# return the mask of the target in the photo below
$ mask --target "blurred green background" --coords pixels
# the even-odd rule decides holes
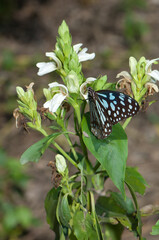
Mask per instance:
[[[22,87],[27,86],[31,82],[35,82],[35,88],[36,96],[41,105],[44,101],[42,90],[49,83],[53,81],[58,81],[56,75],[52,74],[41,77],[37,76],[36,62],[47,61],[45,57],[45,52],[50,51],[54,48],[58,28],[64,18],[70,28],[74,44],[82,42],[84,47],[88,47],[89,52],[95,52],[96,56],[95,60],[83,64],[85,77],[97,77],[101,74],[107,74],[110,82],[116,81],[116,74],[123,70],[128,70],[128,59],[130,55],[139,58],[143,55],[148,59],[159,57],[159,34],[158,30],[159,22],[158,14],[159,10],[159,1],[155,0],[146,1],[142,0],[49,0],[0,0],[0,113],[0,189],[0,233],[0,239],[20,239],[39,240],[43,239],[48,240],[55,238],[49,227],[45,222],[44,199],[47,192],[52,186],[51,181],[51,172],[46,164],[55,157],[50,153],[46,153],[42,159],[38,164],[29,164],[26,166],[21,166],[18,159],[25,150],[33,143],[40,139],[40,135],[32,131],[27,132],[21,128],[16,128],[12,113],[17,106],[15,89],[17,85]],[[133,120],[127,130],[129,142],[129,150],[128,165],[137,166],[150,186],[144,197],[139,197],[140,207],[150,204],[159,204],[159,196],[158,185],[159,177],[158,173],[159,165],[159,114],[158,101],[150,109],[137,115]],[[158,238],[149,235],[152,225],[157,221],[158,215],[147,219],[143,219],[144,225],[144,236],[151,240]],[[125,231],[122,239],[134,239],[131,233]],[[60,138],[60,144],[66,144]],[[155,99],[159,99],[156,94]],[[111,183],[107,187],[112,187]]]

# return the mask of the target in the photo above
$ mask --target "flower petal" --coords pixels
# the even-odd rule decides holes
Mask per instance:
[[[86,80],[86,81],[88,84],[98,79],[93,77],[88,77]]]
[[[159,58],[154,58],[156,59],[148,60],[147,60],[145,68],[146,73],[147,72],[151,69],[151,65],[155,62],[159,60]]]
[[[80,49],[83,44],[81,43],[77,44],[73,46],[74,51],[78,54],[79,62],[88,61],[86,60],[91,60],[95,57],[95,53],[90,53],[92,54],[86,53],[88,49],[86,48]]]
[[[123,77],[126,79],[130,79],[128,80],[132,79],[131,75],[126,71],[121,71],[123,72],[118,73],[116,77],[116,78]]]
[[[137,64],[137,60],[133,57],[132,56],[129,58],[129,62],[130,72],[133,77],[136,76],[137,72],[137,67],[136,69]]]
[[[48,84],[50,89],[56,87],[58,87],[62,90],[60,91],[65,90],[63,91],[67,96],[68,94],[68,90],[66,86],[62,84],[56,83],[58,82],[55,82]]]
[[[92,54],[86,53],[81,51],[81,52],[78,53],[78,58],[80,63],[81,62],[94,59],[95,57],[95,53],[90,53]]]
[[[93,77],[88,77],[90,78],[87,78],[85,82],[82,84],[81,84],[80,88],[80,92],[83,97],[83,98],[87,100],[88,98],[87,88],[87,84],[89,84],[94,81],[97,80],[97,79]]]
[[[41,63],[37,63],[36,65],[39,69],[38,73],[36,74],[40,76],[41,76],[54,71],[57,69],[56,64],[53,62],[47,62],[49,63],[43,62],[39,62]]]
[[[78,53],[80,49],[83,44],[81,43],[77,43],[79,44],[75,44],[73,47],[74,51],[77,53]]]
[[[43,104],[44,108],[49,108],[49,111],[53,113],[56,112],[59,107],[64,100],[67,96],[68,95],[63,95],[62,93],[58,93],[54,95],[53,98],[45,103],[44,102],[44,106]]]
[[[154,70],[149,73],[146,74],[150,76],[153,78],[153,79],[159,81],[159,71],[158,70]]]
[[[63,68],[62,67],[61,61],[59,60],[54,52],[46,52],[45,56],[46,54],[46,56],[51,58],[56,62],[58,70],[59,69]]]
[[[83,54],[87,52],[88,50],[88,48],[84,47],[86,48],[81,49],[80,54]]]

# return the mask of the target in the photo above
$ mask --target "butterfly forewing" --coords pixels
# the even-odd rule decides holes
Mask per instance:
[[[88,95],[90,107],[90,112],[91,130],[96,137],[100,139],[105,138],[111,133],[112,129],[112,125],[113,125],[126,118],[133,116],[137,113],[139,109],[139,105],[138,104],[134,99],[129,96],[119,92],[111,91],[107,90],[103,90],[95,92],[92,88],[88,87]]]
[[[102,91],[97,91],[96,93],[98,96],[99,100],[105,109],[105,111],[106,111],[110,121],[113,125],[126,118],[136,115],[139,109],[139,104],[134,99],[127,95],[122,93],[113,91],[105,90],[100,90]]]

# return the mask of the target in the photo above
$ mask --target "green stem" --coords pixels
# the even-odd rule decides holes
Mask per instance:
[[[138,224],[137,231],[139,235],[139,240],[140,240],[144,239],[142,237],[142,227],[141,214],[138,204],[136,196],[134,191],[132,187],[126,182],[126,184],[131,194],[132,198],[134,202],[134,204],[136,208],[136,213],[137,211],[136,215],[138,220]]]
[[[78,104],[74,105],[74,107],[77,119],[79,127],[80,125],[81,127],[81,117],[80,108]]]
[[[52,143],[63,156],[77,168],[78,168],[78,166],[74,160],[59,146],[54,140]],[[40,128],[37,128],[35,129],[42,133],[45,137],[48,136],[48,135],[44,129]]]
[[[129,123],[131,121],[132,117],[128,117],[130,118],[127,118],[123,125],[122,124],[123,129],[125,129]]]
[[[88,158],[88,154],[87,149],[83,141],[82,135],[81,122],[81,118],[80,107],[77,103],[74,107],[75,110],[75,114],[77,118],[79,131],[78,130],[78,135],[80,139],[80,143],[85,157],[87,163],[90,168],[92,169],[92,165]]]
[[[68,134],[64,134],[64,136],[65,136],[67,140],[69,145],[70,145],[71,150],[76,161],[78,160],[78,156],[74,148],[70,138]],[[67,130],[63,124],[62,128],[64,132],[67,132]]]
[[[78,160],[78,156],[73,146],[69,136],[67,135],[65,136],[69,144],[74,157],[76,161]]]
[[[67,158],[67,160],[73,164],[77,169],[78,167],[78,166],[74,160],[60,147],[55,141],[52,142],[53,144],[57,149],[57,151],[58,149],[60,153],[66,158]]]
[[[95,171],[93,172],[96,172],[98,168],[99,168],[101,164],[100,164],[98,160],[95,165],[93,170]]]

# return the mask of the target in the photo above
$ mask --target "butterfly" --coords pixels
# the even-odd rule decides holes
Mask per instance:
[[[103,139],[107,137],[111,134],[112,130],[112,125],[116,124],[120,121],[129,117],[136,115],[136,114],[139,110],[139,105],[137,101],[129,96],[120,92],[105,90],[95,91],[90,87],[87,88],[88,92],[88,96],[90,111],[90,118],[91,132],[99,139]]]

